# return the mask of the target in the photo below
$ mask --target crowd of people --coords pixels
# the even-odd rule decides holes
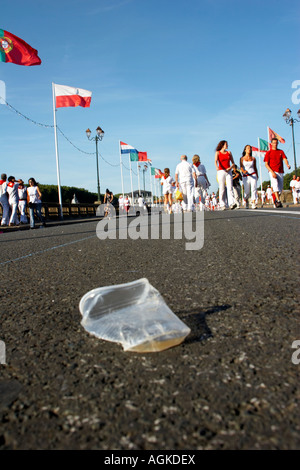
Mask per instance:
[[[41,227],[46,227],[45,220],[42,214],[42,195],[38,185],[34,178],[29,178],[27,187],[22,179],[15,180],[17,179],[13,176],[6,177],[8,176],[5,173],[1,174],[0,187],[0,203],[2,207],[1,227],[12,226],[17,226],[21,224],[28,224],[28,219],[26,215],[26,210],[27,204],[29,209],[29,221],[31,230],[35,228],[35,220],[38,219],[41,223]]]
[[[252,153],[252,148],[249,144],[245,146],[240,159],[240,168],[235,164],[232,154],[228,149],[228,142],[223,140],[218,143],[215,153],[215,164],[219,189],[218,199],[215,193],[208,194],[210,184],[205,167],[201,162],[199,155],[195,154],[190,164],[186,155],[182,155],[180,163],[176,167],[174,180],[171,175],[169,168],[165,168],[161,181],[165,212],[169,214],[180,212],[189,212],[197,210],[214,210],[239,209],[242,203],[247,208],[257,209],[258,193],[257,188],[258,174],[256,160]],[[29,178],[27,188],[23,180],[2,174],[0,182],[0,203],[2,207],[2,213],[1,226],[15,226],[21,224],[27,224],[26,208],[28,204],[30,220],[30,228],[35,228],[35,221],[36,217],[41,223],[41,227],[45,227],[45,222],[42,212],[42,196],[38,184],[34,178]],[[264,162],[270,176],[270,184],[266,191],[261,191],[261,201],[263,206],[266,200],[276,208],[282,207],[280,196],[282,192],[284,172],[283,163],[290,169],[290,165],[284,152],[278,148],[278,140],[274,137],[271,142],[271,147],[265,154]],[[119,205],[119,209],[128,212],[131,205],[130,197],[121,195],[118,202],[112,192],[106,189],[104,204]],[[294,204],[300,203],[300,177],[295,175],[290,183]],[[147,210],[147,205],[141,195],[138,200],[138,204],[141,210]],[[241,196],[241,181],[244,189],[243,202]]]

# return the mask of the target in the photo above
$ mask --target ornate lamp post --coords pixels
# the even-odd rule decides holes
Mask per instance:
[[[97,174],[97,185],[98,197],[98,201],[101,202],[100,193],[100,186],[99,171],[98,152],[98,141],[102,141],[102,140],[104,136],[104,131],[98,126],[96,130],[96,135],[95,137],[91,137],[91,133],[90,129],[87,129],[86,132],[87,138],[90,140],[94,140],[96,144],[96,156]]]
[[[297,177],[297,173],[296,154],[295,146],[294,131],[294,123],[296,122],[300,122],[300,120],[298,120],[292,117],[291,115],[292,113],[290,109],[288,108],[283,115],[283,117],[287,124],[289,124],[292,128],[292,134],[293,146],[294,158],[295,174]],[[297,115],[300,119],[300,108],[297,113]]]

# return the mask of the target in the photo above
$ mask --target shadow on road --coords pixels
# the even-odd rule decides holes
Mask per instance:
[[[200,312],[191,312],[189,313],[185,311],[178,315],[186,324],[191,330],[190,335],[186,338],[185,343],[190,343],[201,342],[213,336],[211,331],[207,324],[206,319],[207,316],[218,312],[225,311],[231,307],[231,305],[224,304],[226,305],[219,305],[211,307],[204,311]]]

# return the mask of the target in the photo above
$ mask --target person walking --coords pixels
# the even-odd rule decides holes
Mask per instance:
[[[235,202],[237,206],[237,209],[240,208],[241,190],[240,182],[242,179],[242,177],[240,172],[238,169],[236,163],[233,167],[232,171],[233,179],[233,191],[235,199]]]
[[[42,195],[37,183],[33,177],[28,180],[29,185],[27,189],[27,200],[29,209],[30,217],[30,228],[33,229],[35,228],[35,214],[42,224],[40,228],[46,227],[45,220],[41,212],[42,206]]]
[[[196,204],[200,203],[199,204],[199,205],[204,204],[205,200],[204,191],[205,191],[210,187],[210,183],[208,179],[206,170],[205,166],[201,163],[199,155],[195,154],[192,159],[194,174],[195,181],[194,190],[194,195]]]
[[[294,204],[297,204],[298,200],[297,189],[297,179],[295,174],[294,173],[292,180],[290,182],[290,188],[292,193],[293,201]]]
[[[7,194],[7,175],[3,173],[2,175],[1,173],[0,188],[0,203],[2,207],[2,213],[1,226],[4,227],[8,225],[9,221],[9,206]]]
[[[243,177],[244,194],[244,198],[246,203],[246,208],[249,209],[249,198],[251,193],[252,209],[257,209],[257,186],[258,174],[256,164],[256,159],[252,155],[252,147],[249,145],[245,145],[240,162],[240,166]]]
[[[19,200],[18,207],[20,214],[20,223],[23,224],[27,224],[28,220],[25,211],[26,211],[27,197],[27,188],[28,187],[24,186],[24,182],[21,178],[19,181],[18,192]]]
[[[283,188],[284,170],[283,165],[283,161],[289,170],[291,167],[288,162],[287,158],[284,152],[280,149],[278,149],[278,138],[272,138],[271,143],[271,149],[266,152],[264,159],[265,165],[269,173],[271,182],[271,186],[275,195],[275,199],[274,203],[276,208],[283,207],[280,198]]]
[[[9,222],[9,226],[12,226],[19,225],[19,219],[17,213],[19,198],[18,193],[19,181],[21,180],[16,181],[14,176],[9,176],[8,181],[7,187],[8,201],[10,208],[11,214]]]
[[[165,209],[166,213],[171,214],[172,214],[173,195],[174,181],[172,177],[170,175],[170,171],[169,167],[164,169],[164,174],[161,179],[161,185],[163,186],[164,204]]]
[[[195,176],[193,168],[191,164],[187,162],[187,156],[182,154],[181,158],[181,162],[177,166],[175,171],[175,175],[176,187],[179,189],[180,186],[183,197],[182,206],[184,211],[192,212],[193,202],[193,183]]]
[[[219,192],[220,210],[226,210],[226,188],[227,192],[228,204],[230,209],[235,209],[237,206],[234,199],[233,188],[232,170],[234,163],[232,153],[228,149],[228,142],[223,140],[219,142],[216,148],[215,157],[215,164],[217,171],[217,178],[219,185]]]

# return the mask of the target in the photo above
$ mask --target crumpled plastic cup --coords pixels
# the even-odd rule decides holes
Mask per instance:
[[[129,283],[93,289],[82,297],[79,306],[82,317],[81,325],[91,334],[101,339],[113,342],[120,343],[125,351],[146,352],[158,352],[180,344],[191,331],[169,308],[160,294],[147,279],[143,278]]]

